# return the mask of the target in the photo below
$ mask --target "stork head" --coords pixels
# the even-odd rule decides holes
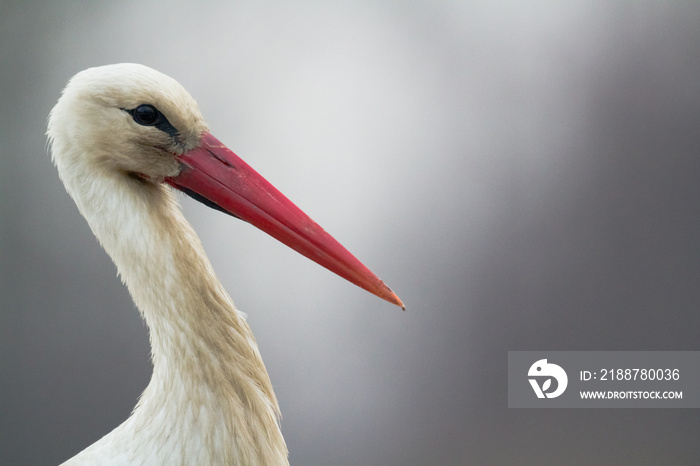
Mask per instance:
[[[128,180],[136,186],[153,187],[168,184],[206,204],[250,223],[307,257],[355,284],[388,301],[403,307],[401,300],[376,276],[334,239],[268,182],[210,133],[195,101],[177,81],[141,64],[118,64],[87,69],[72,78],[49,117],[48,133],[54,162],[70,192],[68,177],[79,179],[92,176]]]
[[[135,64],[119,64],[86,69],[72,78],[58,103],[50,113],[48,134],[53,146],[52,155],[60,171],[62,163],[86,163],[99,172],[114,172],[151,178],[156,180],[179,173],[179,164],[176,156],[197,146],[202,135],[208,130],[195,101],[177,81],[146,66]],[[80,148],[80,155],[74,150],[63,150],[56,144],[67,144],[74,148]],[[82,160],[60,160],[78,155]]]

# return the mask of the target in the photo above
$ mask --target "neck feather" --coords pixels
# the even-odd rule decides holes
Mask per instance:
[[[101,185],[94,178],[82,186],[71,186],[70,191],[97,237],[114,262],[149,328],[154,370],[152,378],[130,418],[106,437],[121,436],[129,456],[134,459],[143,454],[140,450],[160,451],[165,456],[156,458],[202,464],[287,464],[287,450],[278,425],[279,410],[272,386],[249,327],[217,279],[198,238],[179,210],[169,187],[119,174],[111,177],[99,177]],[[108,443],[113,447],[119,443],[112,438]]]

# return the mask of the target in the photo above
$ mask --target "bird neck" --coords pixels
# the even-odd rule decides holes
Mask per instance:
[[[188,452],[192,464],[286,464],[287,450],[278,425],[279,410],[276,398],[253,336],[242,313],[238,311],[218,280],[196,234],[184,218],[169,187],[121,175],[108,181],[112,186],[84,189],[82,193],[73,193],[80,209],[103,246],[114,262],[149,328],[153,365],[153,376],[131,417],[114,432],[139,432],[138,440],[146,448],[160,447],[162,451]]]

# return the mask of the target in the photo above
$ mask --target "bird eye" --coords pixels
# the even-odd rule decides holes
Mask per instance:
[[[160,113],[156,108],[151,105],[143,104],[134,109],[131,113],[134,120],[137,123],[144,126],[154,126],[159,122],[160,118]]]
[[[149,104],[143,104],[133,109],[121,108],[130,115],[131,115],[134,121],[140,125],[145,126],[153,126],[169,135],[176,144],[181,144],[179,132],[157,108]]]

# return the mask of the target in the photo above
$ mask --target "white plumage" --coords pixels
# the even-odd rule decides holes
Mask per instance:
[[[389,301],[402,305],[396,296],[342,248],[307,217],[300,218],[296,208],[210,134],[194,100],[176,81],[143,65],[123,64],[88,69],[73,77],[49,118],[48,132],[53,159],[67,190],[115,265],[148,326],[152,350],[153,376],[131,416],[113,431],[70,460],[66,465],[91,464],[147,465],[204,464],[274,465],[287,464],[287,449],[279,427],[279,407],[252,332],[218,280],[197,237],[180,212],[169,183],[220,210],[224,210],[255,225],[333,271]],[[219,164],[210,168],[204,165],[211,162]]]

